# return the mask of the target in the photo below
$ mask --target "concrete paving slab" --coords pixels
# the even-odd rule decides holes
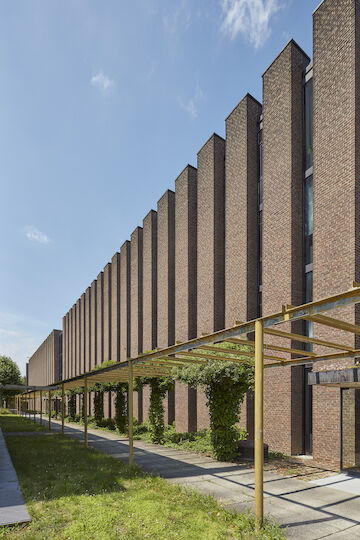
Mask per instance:
[[[0,526],[17,524],[32,521],[26,507],[19,485],[17,476],[10,457],[1,428],[0,429]]]
[[[284,528],[287,538],[317,540],[321,538],[360,538],[360,497],[351,493],[316,483],[305,482],[292,476],[286,477],[270,471],[264,471],[264,504],[265,514],[276,520]],[[157,446],[140,441],[134,441],[134,451],[135,461],[146,471],[166,478],[169,482],[179,484],[202,493],[212,495],[230,510],[241,512],[254,511],[254,469],[238,464],[218,462],[211,458]],[[89,445],[128,462],[128,441],[111,433],[94,430],[89,430]],[[82,427],[66,426],[65,433],[71,437],[82,438]],[[55,432],[59,430],[58,423],[53,422],[53,428]],[[341,479],[338,483],[334,481],[333,485],[348,484]]]
[[[346,473],[338,474],[324,478],[312,481],[311,483],[319,486],[323,486],[360,496],[360,476],[356,476]]]

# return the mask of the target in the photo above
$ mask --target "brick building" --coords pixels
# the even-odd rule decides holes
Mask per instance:
[[[45,386],[59,381],[63,379],[62,349],[63,341],[63,332],[60,330],[53,330],[31,357],[27,365],[27,385],[34,385]]]
[[[63,318],[63,378],[69,378],[109,359],[121,361],[142,351],[164,346],[246,320],[277,311],[283,303],[300,304],[348,289],[352,280],[360,280],[359,145],[360,81],[360,0],[324,0],[313,14],[314,29],[313,60],[291,39],[263,75],[263,105],[247,93],[226,119],[226,139],[213,134],[198,153],[197,168],[188,165],[175,181],[175,192],[168,190],[132,235]],[[312,454],[318,461],[353,463],[360,460],[360,402],[358,391],[308,386],[307,372],[329,368],[320,362],[312,365],[285,367],[265,371],[265,440],[271,449],[290,454]],[[179,384],[166,401],[166,419],[181,431],[198,429],[208,425],[208,414],[203,393]],[[29,381],[42,385],[43,377],[39,362],[48,363],[37,351],[29,364]],[[248,394],[242,408],[242,424],[253,436],[253,398]],[[149,395],[145,388],[134,400],[136,414],[140,421],[147,417]],[[286,329],[313,337],[313,324],[300,322]],[[359,322],[359,306],[345,309],[342,316],[355,324]],[[336,330],[327,327],[318,337],[327,339],[336,336]],[[343,359],[331,367],[343,367],[352,361]],[[300,349],[304,346],[294,340],[292,347]],[[358,339],[355,333],[350,346],[356,346]],[[113,414],[109,397],[107,414]]]

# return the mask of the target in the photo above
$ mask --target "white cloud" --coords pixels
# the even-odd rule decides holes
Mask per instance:
[[[41,244],[48,244],[52,241],[51,240],[47,235],[39,230],[34,226],[30,225],[26,225],[24,229],[25,236],[30,240]]]
[[[92,76],[90,81],[91,85],[96,87],[103,91],[103,92],[107,92],[113,88],[115,84],[113,80],[112,80],[108,77],[100,70],[100,71],[93,76]]]
[[[242,34],[249,43],[256,49],[260,48],[264,44],[271,34],[271,29],[270,24],[271,18],[283,7],[278,0],[221,0],[223,11],[223,21],[221,27],[224,33],[228,35],[233,39],[239,34]]]
[[[192,118],[196,118],[198,115],[198,108],[199,104],[204,98],[205,97],[203,92],[199,85],[200,84],[197,84],[193,95],[189,100],[185,102],[180,98],[179,99],[179,103],[181,108],[187,112]]]

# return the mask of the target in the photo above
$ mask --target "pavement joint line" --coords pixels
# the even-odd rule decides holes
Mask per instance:
[[[264,501],[268,507],[273,509],[271,513],[279,521],[280,525],[290,527],[292,533],[299,532],[313,523],[320,535],[310,537],[318,539],[334,535],[335,531],[328,534],[330,522],[340,522],[344,531],[360,525],[360,508],[358,515],[351,506],[342,508],[340,514],[336,512],[336,507],[331,511],[323,509],[329,506],[344,505],[344,501],[340,500],[329,503],[329,498],[334,497],[335,490],[321,486],[311,488],[309,497],[309,484],[301,480],[286,477],[270,471],[265,471],[264,476],[265,482]],[[208,493],[215,484],[219,488],[223,487],[221,498],[217,489],[217,500],[224,497],[224,490],[229,488],[219,485],[216,480],[228,483],[237,499],[237,501],[228,503],[243,509],[249,506],[249,501],[253,503],[254,483],[254,468],[244,469],[244,465],[214,462],[214,460],[202,458],[202,464],[191,462],[191,459],[198,460],[199,454],[191,454],[187,456],[188,464],[182,458],[184,451],[177,452],[158,451],[156,445],[150,444],[143,441],[134,440],[135,461],[138,457],[145,472],[157,472],[172,483],[176,483]],[[98,430],[88,430],[94,436],[89,439],[90,447],[101,447],[104,452],[109,454],[109,449],[117,445],[127,448],[129,440],[117,437],[110,432]],[[78,439],[82,436],[82,426],[72,425],[65,429],[65,435]],[[299,489],[281,493],[282,485],[279,485],[280,492],[273,492],[280,481],[286,484],[287,480],[298,485]],[[117,453],[126,459],[127,455],[119,448]],[[292,500],[289,496],[298,494],[301,500]],[[53,426],[58,432],[59,421],[53,421]],[[204,475],[215,478],[215,480],[204,479]],[[171,476],[179,469],[179,477]],[[247,497],[247,501],[239,500],[241,496]],[[344,492],[338,491],[339,497],[344,496]],[[239,492],[234,490],[244,490],[249,493]],[[239,481],[234,480],[236,476],[241,477]],[[250,482],[245,482],[250,474]],[[180,475],[184,469],[185,476]],[[206,484],[211,488],[206,490]],[[190,475],[193,467],[194,474]],[[323,527],[322,534],[319,527]],[[354,519],[354,515],[359,517]],[[348,527],[343,527],[347,523]]]

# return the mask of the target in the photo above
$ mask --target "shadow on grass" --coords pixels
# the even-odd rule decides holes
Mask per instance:
[[[47,501],[64,497],[84,495],[90,496],[101,494],[127,491],[123,482],[138,477],[144,477],[144,473],[137,467],[130,467],[103,454],[91,448],[87,448],[80,442],[58,435],[46,437],[36,436],[31,438],[15,437],[7,438],[7,446],[19,479],[24,496],[27,501]]]
[[[0,415],[0,427],[4,433],[9,432],[18,432],[33,431],[37,432],[44,431],[48,431],[48,428],[39,424],[37,424],[33,421],[27,418],[20,416],[6,414]]]

